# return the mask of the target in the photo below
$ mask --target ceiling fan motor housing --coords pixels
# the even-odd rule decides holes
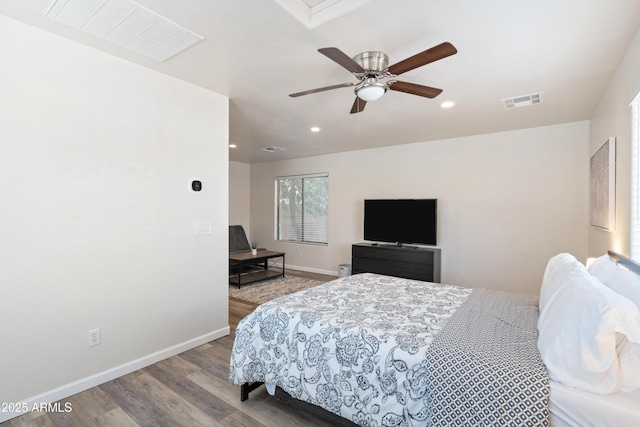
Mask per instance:
[[[368,52],[363,52],[353,57],[353,60],[357,63],[368,72],[379,73],[383,71],[388,68],[389,62],[388,57],[385,53],[377,51],[366,51]]]
[[[365,101],[373,101],[378,99],[388,90],[388,85],[378,80],[385,77],[384,72],[388,67],[389,64],[388,57],[385,53],[377,51],[367,51],[354,56],[353,60],[361,66],[365,71],[364,75],[356,74],[362,83],[356,87],[354,91],[357,97]]]

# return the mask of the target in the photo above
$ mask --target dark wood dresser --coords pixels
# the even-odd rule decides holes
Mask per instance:
[[[364,243],[352,244],[352,274],[367,272],[405,278],[440,283],[441,248],[432,247],[399,246],[384,244]]]

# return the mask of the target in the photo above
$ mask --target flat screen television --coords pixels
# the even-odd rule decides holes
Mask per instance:
[[[382,200],[364,200],[364,239],[368,241],[404,244],[412,244],[437,245],[437,199],[386,199]]]

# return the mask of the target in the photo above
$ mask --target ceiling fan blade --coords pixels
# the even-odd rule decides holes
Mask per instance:
[[[354,103],[350,112],[350,114],[358,113],[363,111],[366,105],[367,101],[365,101],[356,96]]]
[[[291,97],[297,97],[315,93],[334,89],[346,87],[350,87],[355,85],[359,83],[344,83],[342,84],[335,85],[319,88],[313,89],[301,92],[295,93],[288,95]]]
[[[439,95],[442,91],[442,89],[435,88],[401,81],[397,81],[389,85],[389,89],[402,92],[420,96],[430,98],[434,98]]]
[[[324,48],[318,49],[318,51],[329,58],[349,71],[353,73],[363,73],[366,71],[361,66],[350,57],[343,52],[339,49],[334,47]]]
[[[457,49],[449,42],[445,42],[441,44],[433,47],[397,63],[389,67],[388,70],[392,75],[399,75],[406,72],[457,53]]]

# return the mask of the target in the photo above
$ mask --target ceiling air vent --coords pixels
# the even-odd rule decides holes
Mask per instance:
[[[160,62],[164,61],[205,39],[204,38],[129,0],[54,0],[44,16],[74,28],[91,34],[149,57]]]
[[[287,151],[283,148],[278,147],[274,146],[270,146],[272,147],[266,147],[261,150],[266,152],[273,153]]]
[[[506,98],[501,100],[505,109],[510,109],[518,107],[523,107],[542,103],[542,93],[538,93],[534,94],[520,96],[512,98]]]

